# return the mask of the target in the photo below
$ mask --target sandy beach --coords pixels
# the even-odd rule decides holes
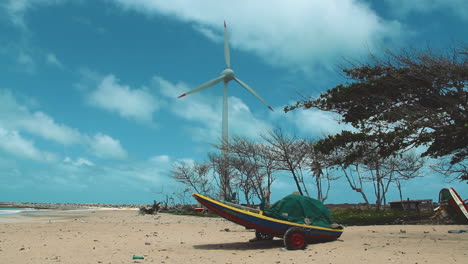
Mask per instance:
[[[209,218],[166,214],[150,215],[139,215],[137,210],[100,210],[58,212],[24,215],[0,216],[0,263],[173,263],[348,263],[468,263],[468,233],[447,233],[451,229],[468,229],[468,226],[454,225],[405,225],[348,227],[340,239],[332,242],[309,245],[304,251],[285,251],[282,240],[249,242],[254,236],[254,232],[220,218]],[[132,260],[133,255],[144,256],[143,260]]]

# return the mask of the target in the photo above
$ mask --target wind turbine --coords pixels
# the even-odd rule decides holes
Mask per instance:
[[[205,89],[213,86],[222,81],[223,81],[224,85],[223,107],[222,116],[222,136],[223,144],[228,142],[228,82],[232,80],[237,82],[249,92],[257,98],[264,104],[273,112],[273,108],[267,104],[267,102],[261,97],[250,87],[245,83],[235,76],[235,74],[231,67],[229,46],[227,29],[226,22],[224,22],[224,53],[226,68],[222,71],[220,76],[201,85],[196,88],[185,93],[179,96],[178,98],[184,97],[184,96],[198,92]]]

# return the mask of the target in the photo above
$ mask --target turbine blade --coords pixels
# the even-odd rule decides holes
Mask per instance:
[[[223,80],[225,76],[223,75],[220,76],[203,84],[198,87],[183,94],[178,97],[179,98],[183,97],[190,94],[195,93],[202,90],[210,87],[214,85]]]
[[[236,81],[248,91],[256,97],[272,111],[274,111],[272,107],[262,98],[251,88],[246,84],[236,77],[234,77],[235,82]]]
[[[226,23],[224,20],[224,53],[226,65],[229,69],[231,67],[230,60],[230,53],[229,46],[228,35]]]

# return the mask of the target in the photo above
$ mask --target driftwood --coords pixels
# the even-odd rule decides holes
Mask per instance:
[[[152,206],[146,206],[142,207],[139,209],[141,214],[151,214],[153,215],[158,213],[160,209],[160,207],[161,201],[159,204],[155,199],[154,202]]]

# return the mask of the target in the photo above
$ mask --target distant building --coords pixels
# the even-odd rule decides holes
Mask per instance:
[[[407,210],[420,212],[422,210],[433,210],[433,204],[432,199],[411,200],[407,199],[408,200],[399,201],[395,201],[388,203],[390,204],[390,208],[396,210]]]

